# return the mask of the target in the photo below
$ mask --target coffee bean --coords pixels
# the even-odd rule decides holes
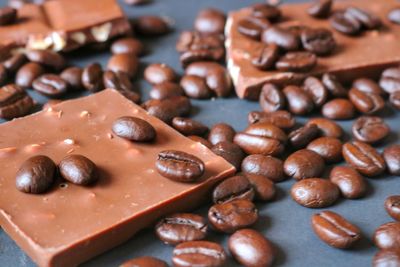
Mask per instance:
[[[395,249],[399,250],[400,248],[400,222],[390,222],[380,226],[375,232],[373,238],[373,240],[376,246],[381,249]]]
[[[294,34],[288,30],[283,28],[272,26],[267,29],[262,33],[261,38],[262,42],[266,43],[267,44],[274,44],[283,49],[283,50],[290,51],[298,50],[300,46],[300,41],[297,35]]]
[[[33,107],[35,105],[33,100],[22,88],[18,86],[13,84],[9,84],[4,86],[0,88],[0,118],[9,120],[15,118],[23,116],[29,113],[29,112]]]
[[[272,22],[276,22],[281,17],[282,13],[279,7],[274,6],[269,4],[258,3],[251,6],[252,16],[256,17],[263,18],[267,19]]]
[[[247,178],[243,176],[235,176],[228,178],[219,184],[214,188],[213,195],[213,203],[222,203],[227,202],[238,199],[243,199],[251,201],[254,199],[255,192],[252,186]]]
[[[373,267],[396,267],[400,266],[400,250],[396,249],[384,249],[386,250],[381,250],[376,253],[373,259]]]
[[[385,148],[383,152],[383,156],[387,166],[389,173],[393,175],[400,175],[400,146],[399,144],[395,144]]]
[[[373,14],[359,8],[353,7],[348,7],[345,12],[345,15],[349,16],[355,19],[360,22],[363,27],[370,30],[379,28],[382,24],[382,22],[379,17]]]
[[[396,92],[395,92],[391,94],[390,93],[390,97],[389,100],[391,105],[398,110],[400,110],[400,91]]]
[[[291,113],[298,115],[304,115],[311,112],[313,110],[314,106],[313,100],[312,100],[311,96],[299,87],[298,86],[290,85],[291,86],[286,86],[283,91],[286,97],[289,109]]]
[[[291,191],[291,195],[294,200],[299,204],[306,207],[311,208],[322,208],[330,206],[338,199],[339,195],[339,190],[337,186],[328,180],[323,179],[319,178],[310,178],[308,179],[304,179],[295,183],[292,187]]]
[[[188,51],[183,52],[179,58],[182,65],[185,68],[191,64],[192,63],[197,62],[210,61],[214,61],[218,62],[221,61],[225,54],[225,50],[221,47],[217,47],[219,48],[206,48],[192,49]]]
[[[139,104],[141,100],[141,95],[139,93],[132,91],[128,91],[122,90],[124,91],[119,91],[120,95],[121,94],[127,99],[136,104]]]
[[[350,165],[362,174],[368,176],[376,176],[381,174],[385,171],[386,167],[385,162],[383,158],[374,148],[367,144],[359,141],[353,141],[355,142],[350,142],[343,145],[343,156],[348,164]]]
[[[390,133],[390,128],[385,122],[382,118],[374,116],[360,116],[354,123],[352,127],[352,134],[356,140],[371,144],[374,144],[379,142],[386,138]]]
[[[117,54],[112,56],[109,60],[107,65],[107,69],[112,71],[115,72],[123,72],[129,75],[130,78],[133,78],[136,74],[138,69],[139,63],[139,61],[137,57],[132,55],[133,54]]]
[[[385,106],[385,102],[383,98],[378,94],[370,93],[366,93],[357,89],[353,88],[349,91],[349,96],[350,100],[358,111],[362,112],[360,113],[371,114],[376,113],[382,110]]]
[[[53,74],[44,74],[33,81],[32,86],[34,90],[46,96],[51,97],[58,97],[64,95],[67,91],[68,90],[68,86],[67,82],[63,80],[60,76]]]
[[[234,138],[234,142],[238,145],[248,154],[280,155],[284,150],[285,143],[287,142],[287,137],[285,133],[279,128],[269,123],[256,123],[249,126],[242,132],[236,134]]]
[[[400,67],[392,67],[394,68],[389,68],[384,71],[383,72],[380,79],[379,84],[384,91],[390,94],[391,94],[397,91],[400,91]]]
[[[25,54],[27,58],[31,61],[45,66],[50,67],[58,71],[62,70],[66,65],[66,62],[64,58],[59,54],[55,52],[48,50],[28,50]]]
[[[226,141],[221,141],[213,146],[211,149],[215,154],[222,157],[231,164],[238,170],[240,169],[241,163],[245,155],[242,149],[236,144]]]
[[[172,126],[178,131],[184,135],[197,135],[201,136],[205,134],[208,130],[208,127],[197,121],[188,118],[178,117],[174,117],[172,121]]]
[[[181,53],[193,51],[203,50],[204,51],[208,51],[215,56],[222,50],[220,56],[224,57],[224,39],[223,35],[219,34],[202,34],[197,32],[187,31],[183,31],[180,35],[176,44],[176,50]],[[222,58],[214,58],[214,60],[218,60]]]
[[[229,237],[228,244],[229,249],[234,258],[241,264],[244,266],[251,267],[262,266],[267,267],[271,266],[275,258],[275,254],[273,246],[262,234],[252,229],[243,229],[237,231]]]
[[[237,29],[239,33],[243,34],[245,36],[258,41],[261,37],[263,31],[270,27],[270,23],[268,19],[255,17],[253,16],[249,16],[245,18],[238,21]]]
[[[137,6],[147,4],[151,2],[151,0],[124,0],[125,3],[129,5],[133,5]],[[147,266],[148,265],[144,266],[147,267]],[[126,265],[125,267],[127,267]],[[158,267],[157,265],[156,267]]]
[[[199,32],[205,34],[213,34],[218,33],[222,34],[224,33],[225,23],[226,18],[224,13],[222,11],[212,8],[208,8],[200,11],[195,19],[194,24],[194,29]]]
[[[139,257],[126,261],[119,266],[120,267],[168,267],[168,264],[164,261],[153,257],[147,256],[142,256],[144,257]],[[133,1],[131,0],[124,0],[127,1]],[[144,0],[139,0],[142,1]]]
[[[357,171],[350,167],[344,166],[336,166],[331,170],[330,177],[331,182],[337,185],[343,197],[350,199],[356,199],[364,196],[366,192],[367,188],[367,184],[364,177],[360,175]]]
[[[303,84],[303,90],[308,93],[311,97],[315,106],[317,107],[321,107],[327,101],[328,97],[328,91],[320,80],[314,77],[307,77]]]
[[[319,129],[322,136],[335,138],[340,139],[343,135],[343,130],[341,126],[333,121],[328,119],[322,118],[312,118],[305,124],[308,125],[314,125]]]
[[[190,101],[187,97],[181,96],[175,96],[177,97],[172,97],[161,100],[152,99],[146,102],[142,105],[148,112],[148,114],[154,116],[167,123],[171,123],[172,119],[175,117],[188,115],[190,113],[191,105]]]
[[[170,30],[170,26],[165,19],[158,16],[144,15],[146,16],[141,16],[137,18],[135,25],[135,29],[139,34],[147,36],[154,36],[163,35],[169,32]]]
[[[8,79],[8,75],[7,70],[3,65],[0,65],[0,86],[2,86],[6,85]]]
[[[346,97],[348,93],[346,89],[343,86],[338,80],[337,77],[332,74],[326,73],[322,76],[322,82],[326,88],[331,94],[332,96],[337,97]]]
[[[279,59],[276,63],[276,68],[281,71],[306,72],[309,71],[315,67],[317,63],[317,58],[315,54],[308,52],[290,52],[288,53],[287,53]]]
[[[241,166],[243,171],[245,175],[249,174],[260,175],[265,177],[269,179],[274,182],[279,182],[285,179],[283,168],[283,163],[280,159],[269,156],[260,155],[256,154],[254,155],[250,155],[246,157],[243,161]]]
[[[268,178],[264,176],[255,174],[248,173],[244,173],[245,177],[247,178],[254,189],[256,199],[262,201],[270,201],[274,198],[276,194],[276,190],[274,182]]]
[[[155,63],[150,65],[144,70],[144,77],[149,83],[154,84],[159,84],[165,82],[173,82],[177,79],[175,71],[172,68],[165,64],[157,63]]]
[[[353,81],[352,87],[357,89],[363,92],[368,93],[377,94],[383,96],[385,95],[385,93],[382,89],[374,80],[366,78],[360,78]]]
[[[361,23],[356,19],[352,16],[345,12],[337,12],[331,16],[330,21],[332,27],[339,32],[348,35],[355,35],[359,33],[361,29]]]
[[[321,137],[317,139],[316,139],[308,144],[307,149],[313,151],[318,154],[324,159],[326,163],[334,163],[338,162],[342,160],[342,144],[340,140],[336,138],[328,137]]]
[[[398,221],[400,221],[400,195],[395,195],[387,198],[384,205],[387,212],[392,218]]]
[[[213,145],[207,140],[202,137],[193,135],[187,137],[190,139],[191,139],[191,140],[201,144],[210,149],[211,149]]]
[[[66,180],[74,184],[81,185],[87,185],[92,184],[98,180],[99,176],[97,168],[95,164],[91,160],[86,157],[82,155],[69,155],[60,161],[59,166],[59,170],[62,177]]]
[[[150,98],[155,99],[161,100],[176,96],[183,96],[184,92],[181,86],[178,84],[170,82],[164,82],[162,83],[153,85],[152,90],[149,92]]]
[[[29,62],[24,65],[17,71],[15,79],[15,83],[19,86],[23,88],[31,88],[34,80],[43,74],[44,74],[45,70],[42,66],[38,64],[33,62]]]
[[[315,29],[307,29],[301,32],[301,39],[304,49],[319,56],[323,56],[331,54],[335,50],[336,46],[336,42],[331,31],[323,28],[319,28]]]
[[[392,9],[389,13],[387,17],[390,21],[396,24],[400,24],[400,8],[396,8]]]
[[[112,127],[112,131],[118,136],[132,141],[143,142],[149,142],[155,139],[157,134],[155,128],[151,124],[144,120],[136,117],[130,117],[126,116],[118,118],[114,121]]]
[[[114,54],[131,54],[135,56],[140,56],[144,54],[144,46],[140,40],[130,37],[124,37],[126,38],[122,38],[118,39],[112,43],[111,48],[111,53]]]
[[[186,75],[181,78],[180,84],[184,91],[187,96],[191,98],[198,99],[206,99],[211,97],[213,93],[207,84],[206,79],[203,78],[198,76],[192,75]]]
[[[16,188],[20,191],[25,193],[38,194],[44,193],[46,191],[50,188],[54,181],[54,177],[56,169],[56,165],[48,156],[39,155],[30,158],[23,162],[16,174]]]
[[[1,7],[0,10],[0,25],[6,25],[15,23],[15,22],[17,19],[17,10],[11,7]]]
[[[222,246],[216,243],[208,241],[190,241],[179,244],[175,247],[173,251],[172,261],[175,267],[199,266],[222,267],[226,261],[226,255],[224,250]]]
[[[160,240],[167,244],[174,245],[184,242],[190,241],[201,240],[205,238],[207,233],[207,222],[203,217],[196,214],[184,213],[178,213],[166,217],[159,221],[155,227],[155,231],[157,235]]]
[[[323,172],[325,167],[324,159],[320,155],[313,151],[306,149],[302,149],[297,151],[292,154],[285,160],[283,168],[284,168],[284,172],[287,176],[292,177],[297,180],[300,180],[308,178],[316,177],[320,176]]]
[[[101,90],[104,89],[103,82],[103,71],[101,65],[97,63],[92,63],[87,66],[83,69],[82,76],[82,83],[84,87],[88,90],[92,92],[96,92]]]
[[[284,108],[286,103],[286,99],[285,96],[279,88],[273,84],[267,83],[262,87],[260,95],[259,100],[260,105],[264,112],[273,112]]]
[[[84,88],[82,82],[82,75],[83,71],[81,68],[77,67],[68,67],[70,68],[66,68],[62,73],[61,71],[60,77],[65,80],[68,84],[69,88],[75,91],[79,91],[83,89]]]
[[[205,165],[203,161],[195,156],[181,151],[171,150],[167,150],[159,153],[156,163],[156,168],[159,173],[163,176],[170,179],[175,181],[189,183],[194,182],[203,175],[205,169]]]
[[[109,88],[114,89],[120,91],[131,92],[133,89],[133,85],[129,77],[126,73],[122,72],[115,72],[108,70],[103,73],[103,84],[105,88]]]
[[[289,133],[288,137],[290,142],[295,149],[298,149],[306,147],[311,141],[318,137],[319,133],[320,133],[318,127],[312,124],[311,124],[304,126],[297,129]]]
[[[253,57],[251,61],[252,65],[261,70],[268,70],[274,68],[277,61],[279,57],[279,48],[278,46],[274,44],[269,44],[271,45],[267,45],[263,46],[259,53],[258,53]]]
[[[330,211],[323,211],[320,213],[314,214],[312,217],[312,227],[314,231],[320,239],[329,245],[336,248],[345,249],[351,247],[358,241],[361,239],[361,233],[360,229],[356,226],[352,224],[340,215],[334,212]]]
[[[292,114],[288,112],[283,110],[278,110],[280,111],[270,112],[265,112],[253,111],[248,114],[248,122],[251,124],[258,123],[256,122],[261,122],[270,123],[282,129],[287,130],[293,128],[296,122],[295,118]]]
[[[229,142],[233,142],[234,137],[236,133],[234,129],[229,125],[225,123],[219,123],[214,125],[213,125],[208,136],[208,141],[212,144],[214,145],[220,142],[224,141]]]
[[[309,15],[315,17],[320,18],[324,18],[328,17],[331,11],[332,5],[332,0],[318,0],[314,2],[307,11]]]
[[[208,212],[208,219],[211,224],[215,230],[226,233],[232,233],[239,229],[247,227],[253,225],[257,221],[258,217],[258,212],[255,206],[251,201],[243,199],[238,199],[227,202],[213,205]]]
[[[27,63],[28,60],[24,54],[15,54],[6,60],[2,63],[5,68],[6,68],[8,73],[11,74],[13,74],[17,72],[23,65]]]
[[[353,104],[349,100],[345,99],[338,98],[330,101],[324,104],[322,108],[322,112],[323,116],[330,119],[339,120],[345,120],[352,119],[355,115],[355,108]]]

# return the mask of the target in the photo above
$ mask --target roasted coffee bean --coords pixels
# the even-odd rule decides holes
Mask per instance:
[[[334,163],[338,162],[342,160],[342,144],[340,140],[336,138],[330,137],[321,137],[319,138],[314,140],[308,144],[307,149],[313,151],[318,154],[324,159],[326,163]]]
[[[119,118],[114,121],[112,127],[112,131],[118,136],[132,141],[143,142],[148,142],[153,141],[156,137],[157,133],[155,129],[151,124],[144,120],[136,117],[130,117],[127,116]]]
[[[322,108],[322,113],[324,117],[335,120],[345,120],[352,119],[355,115],[355,108],[351,101],[350,101],[346,99],[337,98],[330,101],[324,104]]]
[[[95,163],[86,157],[81,155],[68,155],[67,157],[63,158],[59,164],[59,170],[62,177],[66,180],[72,183],[80,185],[87,185],[92,184],[98,180],[99,174]]]
[[[132,91],[128,91],[122,90],[124,91],[119,91],[119,93],[120,93],[127,99],[136,104],[139,104],[141,100],[141,95],[139,93]]]
[[[238,170],[240,169],[241,163],[245,155],[242,149],[236,144],[226,141],[221,141],[213,146],[211,149],[215,154],[222,157],[227,161],[230,163]]]
[[[108,70],[103,73],[103,84],[105,88],[109,88],[114,89],[120,91],[131,92],[133,89],[133,85],[129,77],[126,73],[122,72],[115,72]]]
[[[383,98],[378,94],[370,93],[366,93],[357,89],[353,88],[349,91],[349,98],[357,110],[361,112],[361,113],[370,114],[376,113],[380,111],[384,108],[385,104],[385,102]]]
[[[382,74],[380,79],[379,84],[384,91],[390,94],[391,94],[397,91],[400,91],[400,67],[392,67],[394,68],[389,68],[385,70]]]
[[[371,144],[374,144],[379,142],[386,138],[390,133],[390,128],[385,122],[382,118],[374,116],[360,116],[354,123],[352,127],[352,134],[356,140]]]
[[[251,267],[261,267],[259,266],[267,267],[271,266],[275,258],[275,254],[273,246],[262,234],[252,229],[243,229],[237,231],[229,237],[228,244],[229,250],[233,256],[238,262],[244,266]]]
[[[286,98],[282,91],[275,85],[273,84],[267,83],[262,87],[260,95],[259,100],[260,105],[264,112],[273,112],[284,108],[286,104]]]
[[[13,84],[9,84],[4,86],[0,88],[0,118],[9,120],[15,118],[23,116],[29,113],[29,111],[33,108],[34,104],[33,100],[22,88],[18,86]]]
[[[282,110],[278,111],[266,113],[268,112],[265,112],[253,111],[248,114],[248,122],[251,124],[258,123],[256,122],[261,122],[270,123],[282,129],[287,130],[293,128],[296,122],[294,116],[290,113],[286,111]]]
[[[347,163],[362,174],[368,176],[376,176],[381,174],[385,171],[386,167],[385,162],[383,158],[374,148],[367,144],[359,141],[353,141],[355,142],[350,142],[343,145],[343,151],[342,149],[343,156]]]
[[[279,48],[278,46],[274,44],[269,44],[271,45],[267,45],[263,46],[259,53],[258,53],[253,57],[251,61],[252,65],[261,70],[268,70],[274,68],[277,61],[279,57]]]
[[[290,51],[298,50],[300,46],[300,42],[299,37],[295,34],[286,29],[278,27],[272,26],[267,29],[262,33],[261,38],[262,42],[266,43],[267,44],[274,44],[283,49],[283,50]]]
[[[237,28],[238,32],[252,39],[256,40],[260,40],[263,31],[269,28],[271,24],[270,23],[268,19],[255,17],[251,16],[241,19],[238,23]]]
[[[310,7],[307,11],[309,15],[319,18],[324,18],[328,17],[331,11],[332,5],[332,0],[316,0]]]
[[[131,54],[117,54],[112,56],[109,60],[107,65],[107,69],[112,71],[115,72],[123,72],[129,75],[130,78],[133,78],[136,74],[138,69],[139,63],[139,61],[137,57]]]
[[[144,71],[144,77],[148,83],[153,84],[159,84],[165,82],[173,82],[176,80],[177,76],[174,70],[169,66],[165,64],[161,63],[156,63],[149,65]]]
[[[399,250],[400,248],[400,222],[390,222],[380,226],[375,232],[373,238],[373,240],[376,246],[381,249],[395,249]]]
[[[139,34],[147,36],[154,36],[163,35],[169,32],[170,30],[170,26],[165,19],[162,18],[158,16],[144,15],[146,16],[141,16],[137,18],[135,25],[135,29]]]
[[[310,124],[305,126],[304,126],[297,129],[289,133],[288,137],[291,144],[295,149],[298,149],[306,147],[311,141],[318,137],[320,133],[318,128],[316,125]]]
[[[224,47],[224,40],[223,35],[219,34],[202,34],[194,31],[183,31],[180,35],[176,44],[176,50],[181,53],[187,52],[193,50],[218,50]]]
[[[129,5],[143,5],[151,2],[151,0],[124,0],[125,3]],[[157,265],[156,267],[158,267]]]
[[[361,23],[356,19],[352,16],[345,12],[337,12],[331,16],[330,21],[332,27],[339,32],[348,35],[355,35],[359,33],[361,29]]]
[[[221,61],[225,54],[225,50],[221,47],[217,47],[219,48],[206,48],[192,49],[188,51],[182,53],[179,59],[183,67],[185,68],[192,63],[197,62],[210,61],[214,61],[218,62]]]
[[[0,86],[3,86],[7,83],[8,77],[7,69],[2,65],[0,65]]]
[[[281,11],[278,7],[268,4],[259,3],[252,6],[251,5],[252,16],[262,18],[268,19],[269,21],[274,22],[278,20],[281,16]]]
[[[400,195],[395,195],[387,198],[384,205],[387,212],[392,218],[398,221],[400,221]]]
[[[302,45],[304,49],[319,56],[329,55],[333,52],[336,47],[336,42],[331,31],[323,28],[319,28],[317,29],[307,29],[301,32],[301,37]]]
[[[180,84],[184,91],[187,96],[191,98],[198,99],[206,99],[211,97],[213,93],[213,91],[209,88],[205,79],[201,77],[193,75],[186,75],[181,78]]]
[[[291,191],[291,195],[294,200],[299,204],[306,207],[311,208],[322,208],[330,206],[338,199],[339,195],[339,190],[337,186],[328,180],[323,179],[319,178],[310,178],[308,179],[304,179],[295,183],[292,187]]]
[[[26,56],[30,61],[35,62],[39,64],[53,68],[58,71],[62,70],[66,65],[66,61],[65,61],[64,57],[57,53],[49,50],[28,50],[25,54]]]
[[[87,66],[83,69],[82,76],[82,83],[84,87],[88,90],[92,92],[96,92],[101,90],[104,89],[103,82],[103,71],[101,65],[97,63],[92,63]]]
[[[400,249],[384,249],[386,250],[381,250],[376,253],[373,259],[373,267],[399,267],[400,265]]]
[[[190,113],[191,105],[190,101],[187,97],[181,96],[175,96],[177,97],[172,97],[161,100],[155,100],[157,99],[150,100],[144,103],[143,106],[148,112],[150,115],[154,116],[167,123],[171,123],[172,119],[175,117],[188,115]]]
[[[212,144],[214,145],[220,142],[224,141],[229,142],[233,142],[234,137],[236,133],[234,129],[229,125],[225,123],[219,123],[214,125],[213,125],[208,136],[208,141]]]
[[[386,163],[389,173],[393,175],[400,175],[400,145],[398,144],[394,144],[384,149],[383,154],[384,159]]]
[[[283,168],[283,163],[280,159],[269,156],[260,155],[256,154],[254,155],[250,155],[246,157],[243,161],[241,166],[242,170],[245,175],[249,174],[260,175],[265,177],[269,179],[274,182],[279,182],[285,179],[285,176]]]
[[[56,169],[56,165],[48,156],[39,155],[30,158],[23,162],[16,174],[16,188],[20,191],[25,193],[38,194],[43,193],[50,188],[54,181],[54,177]]]
[[[322,136],[335,138],[340,139],[343,135],[343,130],[341,126],[333,121],[328,119],[322,118],[312,118],[305,124],[308,125],[314,125],[319,129]]]
[[[356,170],[350,167],[344,166],[336,166],[331,170],[330,175],[330,181],[337,185],[343,197],[350,199],[356,199],[364,196],[366,192],[367,188],[367,184],[365,178],[359,174]]]
[[[213,145],[207,140],[199,136],[192,135],[187,137],[190,139],[191,139],[191,140],[199,143],[210,149],[211,149]]]
[[[197,135],[201,136],[205,134],[208,130],[208,127],[201,123],[192,119],[180,117],[174,117],[172,121],[172,126],[178,131],[184,135]]]
[[[140,56],[144,54],[144,46],[140,40],[130,37],[126,37],[117,40],[112,43],[111,48],[111,53],[114,54],[131,54],[135,56]]]
[[[396,8],[392,9],[389,13],[387,17],[391,22],[398,24],[400,24],[400,8]]]
[[[68,67],[70,68],[66,68],[62,73],[61,71],[60,77],[65,80],[68,84],[69,88],[75,91],[78,91],[83,89],[84,87],[82,83],[82,75],[83,71],[81,68],[77,67]]]
[[[12,24],[16,21],[17,17],[17,10],[11,7],[1,7],[0,10],[0,25],[5,25]]]
[[[311,97],[315,106],[317,107],[321,107],[327,101],[328,97],[328,91],[320,80],[314,77],[308,77],[304,82],[302,87],[304,91],[308,93]]]
[[[226,233],[232,233],[239,229],[247,227],[253,225],[257,221],[258,217],[258,212],[256,207],[251,201],[243,199],[238,199],[231,201],[213,205],[208,212],[208,219],[211,224],[215,230]]]
[[[322,76],[322,82],[325,86],[327,90],[331,93],[332,96],[337,97],[346,97],[348,94],[347,90],[344,88],[342,84],[338,81],[337,77],[332,74],[326,73]]]
[[[302,149],[295,152],[288,157],[285,161],[283,166],[284,172],[287,176],[292,177],[297,180],[300,180],[319,176],[323,173],[325,166],[324,159],[320,155],[313,151],[306,149]]]
[[[226,97],[230,95],[232,87],[232,82],[230,77],[226,69],[222,66],[214,62],[197,62],[190,64],[187,68],[185,72],[186,75],[193,75],[205,78],[208,86],[218,97]]]
[[[245,176],[253,187],[254,188],[255,196],[256,199],[262,201],[270,201],[274,198],[276,194],[276,190],[274,182],[265,176],[248,173],[245,174]]]
[[[6,60],[2,63],[3,65],[7,70],[9,74],[13,74],[15,73],[28,61],[25,55],[23,54],[15,54]]]
[[[68,88],[68,86],[67,82],[63,80],[60,76],[53,74],[44,74],[33,81],[32,86],[34,90],[46,96],[51,97],[58,97],[63,95],[67,92]]]
[[[164,261],[157,258],[152,257],[148,256],[141,256],[143,257],[139,257],[126,261],[119,266],[120,267],[168,267],[168,264]],[[127,1],[133,1],[131,0],[124,0]],[[139,1],[144,1],[142,0],[141,0]],[[134,0],[136,1],[138,0]]]
[[[175,247],[173,251],[172,261],[175,267],[201,266],[220,267],[225,265],[226,259],[226,255],[224,250],[222,246],[216,243],[208,241],[190,241],[179,244]]]
[[[201,216],[196,214],[184,213],[178,213],[166,217],[159,221],[155,227],[155,231],[157,235],[160,240],[167,244],[174,245],[184,242],[190,241],[201,240],[205,238],[207,233],[207,223],[205,219]]]
[[[178,84],[170,82],[164,82],[162,83],[153,85],[153,86],[150,92],[149,91],[150,98],[154,99],[161,100],[176,96],[183,96],[185,93],[182,87]]]
[[[284,150],[285,144],[287,141],[287,137],[285,133],[279,128],[269,123],[262,123],[258,123],[252,124],[246,128],[243,132],[237,133],[234,138],[234,142],[240,146],[247,154],[280,155]]]
[[[312,217],[312,227],[314,231],[320,239],[329,245],[336,248],[344,249],[352,247],[355,243],[361,239],[361,232],[359,228],[348,221],[337,213],[330,211],[323,211],[320,213],[314,214]]]
[[[304,115],[309,113],[313,110],[314,106],[313,100],[312,100],[311,96],[299,87],[298,86],[290,85],[291,86],[286,86],[283,90],[283,92],[286,97],[286,98],[290,112],[297,115]]]
[[[363,27],[370,30],[371,29],[375,29],[379,28],[382,24],[382,22],[379,17],[373,14],[359,8],[353,7],[348,7],[345,12],[345,15],[353,18],[360,22]]]
[[[195,156],[181,151],[171,150],[167,150],[159,153],[156,163],[156,168],[159,173],[163,176],[172,180],[180,182],[194,182],[203,175],[205,169],[205,165],[203,161]]]
[[[238,199],[244,199],[252,201],[254,198],[255,193],[253,188],[249,181],[246,177],[242,176],[234,176],[225,180],[216,186],[213,191],[213,203],[222,203]]]
[[[363,92],[368,93],[377,94],[383,96],[385,95],[385,92],[383,90],[374,80],[366,78],[360,78],[353,81],[352,87],[357,89]]]
[[[308,52],[290,52],[288,53],[287,53],[279,59],[276,63],[276,68],[281,71],[306,72],[309,71],[315,67],[317,63],[317,58],[315,54]]]
[[[224,33],[225,23],[226,18],[224,13],[222,11],[212,8],[208,8],[200,11],[195,19],[194,24],[194,29],[199,32],[201,33],[208,34],[222,34]]]
[[[398,110],[400,110],[400,91],[396,91],[398,92],[395,92],[391,94],[390,93],[390,97],[389,100],[391,105]]]

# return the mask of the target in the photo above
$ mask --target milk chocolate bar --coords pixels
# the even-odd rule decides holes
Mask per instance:
[[[326,72],[335,73],[342,82],[348,82],[359,76],[375,77],[385,68],[398,64],[400,60],[400,27],[387,19],[387,15],[399,2],[395,0],[371,1],[366,5],[364,0],[349,0],[347,1],[334,1],[332,13],[350,7],[357,7],[377,15],[383,21],[383,25],[380,29],[367,31],[358,36],[347,36],[337,32],[331,27],[329,19],[316,19],[307,14],[307,10],[312,3],[288,4],[280,6],[284,18],[275,25],[284,27],[289,26],[306,26],[314,28],[323,28],[331,30],[338,46],[332,55],[324,57],[318,57],[318,65],[308,73],[282,72],[274,70],[263,71],[258,69],[251,64],[251,58],[259,53],[263,46],[261,42],[248,38],[237,31],[239,21],[251,15],[251,8],[246,8],[230,13],[226,25],[226,44],[228,68],[233,79],[238,97],[254,100],[258,98],[261,86],[268,82],[280,85],[299,82],[307,75],[319,75]]]
[[[5,26],[0,26],[0,45],[18,47],[25,46],[30,49],[51,49],[57,51],[68,51],[92,43],[104,42],[116,36],[123,35],[127,35],[131,33],[130,25],[121,8],[115,0],[87,0],[83,1],[77,0],[57,0],[44,2],[42,5],[30,4],[24,4],[18,11],[18,19],[16,23]]]
[[[115,90],[108,89],[93,95],[75,100],[66,101],[38,113],[0,125],[0,225],[31,258],[41,267],[54,266],[60,267],[75,266],[129,239],[138,231],[152,224],[161,217],[170,213],[188,210],[198,206],[210,197],[209,191],[215,183],[235,172],[234,168],[222,158],[215,155],[206,147],[183,136],[159,120],[149,115],[143,109],[126,99]],[[88,187],[76,185],[59,180],[48,193],[35,195],[18,191],[15,184],[15,174],[25,160],[35,155],[44,155],[49,157],[57,164],[68,154],[80,154],[92,160],[100,170],[100,178],[96,183]],[[160,151],[171,149],[183,151],[199,157],[205,164],[205,171],[198,183],[185,183],[175,182],[160,175],[155,169],[155,162]],[[122,116],[134,116],[146,120],[156,129],[157,134],[156,141],[149,143],[134,143],[114,135],[111,128],[114,120]]]

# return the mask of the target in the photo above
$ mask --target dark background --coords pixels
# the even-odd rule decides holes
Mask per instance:
[[[354,248],[350,250],[339,250],[330,247],[318,239],[310,227],[310,216],[319,211],[305,208],[293,201],[288,193],[294,180],[289,180],[277,185],[279,189],[277,199],[269,203],[258,203],[260,218],[254,228],[263,232],[264,235],[274,243],[278,251],[276,266],[344,266],[370,266],[372,257],[377,250],[373,245],[371,239],[373,232],[378,226],[391,220],[384,210],[383,205],[385,198],[390,195],[399,194],[399,177],[385,176],[368,180],[370,188],[366,197],[359,200],[340,200],[328,209],[339,213],[362,229],[365,238]],[[159,38],[143,39],[149,54],[141,59],[144,66],[150,63],[161,62],[167,63],[182,73],[175,47],[175,42],[180,31],[192,28],[193,21],[200,8],[215,7],[225,11],[237,9],[258,1],[246,0],[154,0],[152,4],[138,7],[126,6],[121,0],[121,4],[129,18],[144,14],[150,14],[168,17],[173,23],[175,32]],[[217,99],[209,101],[193,101],[194,108],[192,117],[210,126],[218,122],[225,121],[238,130],[245,128],[247,124],[247,112],[259,109],[258,103],[241,100],[232,97],[228,99]],[[138,234],[126,243],[82,265],[85,266],[117,266],[125,260],[139,256],[149,255],[158,257],[170,262],[172,247],[162,244],[155,236],[151,230],[147,230]],[[36,266],[0,228],[0,266]],[[82,66],[95,61],[100,62],[104,67],[110,56],[109,52],[94,52],[90,53],[86,51],[74,55],[68,58],[72,63]],[[383,114],[386,120],[392,127],[392,134],[380,148],[386,144],[398,142],[398,133],[400,129],[399,115],[388,107]],[[226,247],[227,235],[211,233],[207,239],[222,243]],[[137,83],[145,99],[148,99],[149,84],[143,81]],[[346,129],[348,139],[352,121],[339,122]],[[47,102],[45,98],[30,92],[41,103]],[[205,207],[197,211],[204,214],[208,211]],[[234,261],[230,259],[229,266],[238,266]],[[0,5],[4,5],[8,1],[0,0]],[[306,118],[298,118],[298,122],[304,122]],[[292,0],[284,2],[301,2]]]

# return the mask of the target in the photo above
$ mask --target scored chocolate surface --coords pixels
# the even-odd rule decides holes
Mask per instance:
[[[186,210],[200,205],[202,201],[210,197],[208,191],[219,180],[234,173],[234,168],[220,157],[215,155],[205,147],[183,136],[159,120],[150,116],[142,109],[125,98],[116,91],[109,89],[91,96],[64,102],[44,111],[0,125],[0,221],[0,225],[39,266],[74,266],[129,239],[135,232],[149,225],[162,216],[173,212]],[[100,180],[90,187],[79,186],[59,180],[48,193],[39,195],[25,194],[15,188],[15,175],[22,162],[32,155],[47,155],[57,163],[68,154],[81,154],[92,160],[100,170]],[[205,162],[206,170],[199,183],[189,184],[174,182],[159,175],[155,169],[155,161],[159,152],[167,149],[181,150],[197,156]],[[122,116],[135,116],[145,120],[154,126],[157,132],[156,142],[151,143],[133,143],[114,135],[111,130],[114,120]]]
[[[316,19],[307,14],[307,10],[312,3],[290,4],[280,5],[283,15],[283,20],[276,25],[289,26],[303,25],[315,28],[324,28],[332,30],[338,46],[332,55],[325,57],[318,57],[318,64],[309,74],[318,75],[327,72],[336,73],[343,82],[349,82],[356,77],[365,76],[377,78],[380,70],[400,62],[400,54],[396,51],[400,51],[400,26],[387,21],[387,15],[391,9],[398,5],[398,0],[370,1],[367,6],[365,0],[334,1],[332,13],[350,6],[358,7],[379,16],[384,25],[381,29],[364,32],[358,36],[346,36],[335,31],[330,25],[329,19]],[[229,13],[226,29],[227,38],[225,45],[227,49],[227,65],[236,87],[237,94],[240,98],[257,99],[262,85],[267,82],[279,84],[285,84],[297,82],[303,78],[305,73],[270,71],[260,71],[251,64],[251,57],[260,53],[263,43],[253,40],[239,33],[237,27],[239,21],[252,13],[250,8],[243,9]]]

